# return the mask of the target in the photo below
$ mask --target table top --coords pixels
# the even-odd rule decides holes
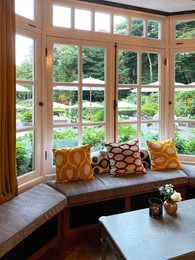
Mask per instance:
[[[108,236],[110,236],[118,250],[124,255],[124,259],[141,260],[151,260],[174,259],[195,259],[195,199],[183,201],[178,203],[178,209],[177,214],[173,216],[168,214],[164,210],[163,217],[159,219],[155,219],[149,216],[149,208],[113,215],[104,217],[100,217],[99,221],[102,225],[102,228],[106,230]]]

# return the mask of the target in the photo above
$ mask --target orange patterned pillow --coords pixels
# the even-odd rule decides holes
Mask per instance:
[[[175,145],[174,140],[174,138],[163,141],[146,141],[147,143],[150,154],[151,164],[151,170],[155,170],[174,169],[182,169],[181,163],[179,161]]]
[[[70,148],[53,149],[55,162],[56,166],[56,183],[62,183],[79,180],[82,179],[94,179],[94,177],[91,165],[90,154],[90,145],[83,145],[78,147]]]

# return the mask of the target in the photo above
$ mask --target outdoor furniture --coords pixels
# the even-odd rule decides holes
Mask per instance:
[[[102,259],[106,260],[106,249],[108,245],[118,260],[130,259],[147,260],[179,259],[182,260],[195,259],[195,199],[178,202],[179,209],[176,215],[170,215],[164,212],[162,218],[156,219],[149,216],[149,209],[147,208],[130,212],[118,214],[100,218],[102,241]]]

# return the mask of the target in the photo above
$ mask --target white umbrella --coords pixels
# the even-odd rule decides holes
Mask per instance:
[[[137,108],[137,105],[122,101],[119,101],[118,103],[118,107],[123,108]]]
[[[53,90],[57,90],[70,91],[78,91],[78,87],[76,86],[57,86],[53,88]],[[99,90],[97,91],[103,90],[106,88],[102,87],[94,86],[96,87],[92,86],[93,87],[89,86],[83,86],[82,89],[84,91],[95,90]]]
[[[26,107],[24,106],[17,104],[16,105],[16,109],[24,109]]]
[[[143,87],[142,89],[141,87],[141,92],[145,92],[143,93],[148,92],[157,92],[160,90],[157,88],[147,88]],[[137,92],[137,89],[136,88],[131,91],[132,92]]]
[[[30,90],[29,89],[18,84],[16,84],[16,91],[19,92],[30,92]]]
[[[187,85],[195,85],[195,82],[192,82]]]
[[[100,108],[105,107],[103,105],[95,103],[96,102],[92,102],[86,101],[88,102],[83,102],[82,105],[82,107],[87,108],[93,107],[94,108]],[[77,108],[78,106],[78,104],[76,104],[71,107],[73,108]]]
[[[89,84],[87,83],[92,84],[105,84],[105,81],[90,77],[82,79],[82,83]],[[74,81],[76,83],[79,81]]]
[[[60,108],[67,109],[71,107],[68,105],[55,102],[53,102],[53,108]]]
[[[93,85],[94,84],[105,84],[105,81],[104,81],[90,77],[82,79],[82,83],[87,84]],[[54,87],[54,90],[61,90],[78,91],[78,87],[73,85],[74,86],[58,86]],[[85,86],[84,85],[83,90],[104,90],[104,88],[102,87],[97,87]],[[74,82],[69,82],[72,83],[78,83],[78,81],[72,81]]]

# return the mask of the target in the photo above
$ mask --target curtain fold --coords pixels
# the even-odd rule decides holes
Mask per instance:
[[[15,61],[15,19],[14,0],[0,0],[0,147],[1,151],[0,158],[0,205],[14,196],[17,195],[18,189],[16,171],[16,106],[15,104],[16,100],[16,90]]]

